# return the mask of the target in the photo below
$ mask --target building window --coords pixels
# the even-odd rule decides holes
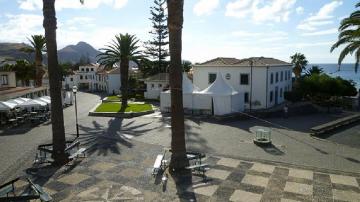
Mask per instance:
[[[84,71],[84,68],[81,68],[81,71]]]
[[[73,78],[70,78],[71,83],[73,80]]]
[[[154,88],[154,84],[151,84],[151,88]]]
[[[283,90],[284,89],[280,88],[280,97],[283,97]]]
[[[279,76],[278,72],[276,72],[275,81],[276,84],[279,80]]]
[[[273,101],[273,91],[270,91],[270,103],[274,102]]]
[[[249,83],[249,74],[240,74],[240,84],[243,85],[248,85]]]
[[[244,101],[245,103],[249,103],[249,94],[250,93],[246,92],[244,94]]]
[[[85,75],[85,81],[87,79],[87,75]]]
[[[161,88],[162,86],[162,84],[158,84],[158,87]]]
[[[91,71],[94,71],[93,67],[92,69],[91,67]]]
[[[290,81],[291,77],[291,71],[288,71],[288,78]]]
[[[229,80],[231,79],[231,76],[228,72],[225,76],[226,79]]]
[[[89,72],[89,68],[86,68],[86,72]]]
[[[82,74],[81,76],[80,74],[80,80],[84,79],[83,78]]]
[[[283,81],[283,73],[285,72],[281,71],[280,77],[280,81]]]
[[[2,85],[8,85],[8,75],[2,75],[1,77]]]
[[[270,79],[270,84],[273,84],[274,77],[272,72],[271,74]]]
[[[213,83],[216,79],[216,74],[214,73],[209,73],[208,76],[208,80],[209,84]]]

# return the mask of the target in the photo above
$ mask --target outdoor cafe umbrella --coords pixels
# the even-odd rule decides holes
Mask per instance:
[[[18,105],[10,102],[2,101],[0,103],[0,111],[2,112],[4,111],[8,111],[16,107]]]
[[[47,103],[37,100],[29,99],[29,100],[25,102],[18,105],[18,107],[25,108],[30,108],[34,107],[35,108],[44,107],[48,104]]]
[[[17,104],[17,105],[26,102],[24,100],[17,98],[15,99],[11,99],[6,102]]]
[[[46,97],[42,97],[35,99],[38,100],[42,102],[44,102],[48,104],[52,103],[51,102],[49,98],[48,100]]]

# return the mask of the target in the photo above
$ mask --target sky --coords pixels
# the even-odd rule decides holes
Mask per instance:
[[[184,11],[183,40],[183,58],[194,62],[201,62],[218,57],[230,57],[243,58],[260,56],[277,58],[288,62],[290,55],[299,52],[304,53],[310,63],[336,63],[341,48],[330,54],[330,47],[336,42],[338,34],[338,28],[340,21],[354,11],[357,0],[185,0]],[[56,0],[56,10],[58,27],[57,32],[57,41],[59,49],[71,44],[75,44],[80,41],[85,41],[98,49],[109,43],[117,33],[124,33],[135,34],[143,43],[151,38],[150,7],[154,5],[152,0],[85,0],[85,4],[81,5],[78,0]],[[0,0],[0,42],[27,42],[27,37],[36,34],[45,34],[42,25],[42,0]],[[344,60],[345,64],[354,62],[353,56],[349,56]]]

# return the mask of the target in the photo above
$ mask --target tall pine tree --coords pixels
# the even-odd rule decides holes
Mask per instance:
[[[167,72],[167,67],[168,63],[166,59],[169,55],[168,50],[168,46],[169,42],[168,39],[167,16],[165,13],[164,7],[166,4],[166,0],[154,0],[155,6],[150,8],[151,18],[149,18],[152,22],[152,31],[148,32],[153,35],[152,39],[146,42],[146,49],[145,53],[153,62],[153,67],[152,72],[153,74],[161,72]]]

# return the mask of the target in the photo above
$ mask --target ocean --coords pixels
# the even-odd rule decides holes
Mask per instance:
[[[344,79],[351,80],[353,80],[357,85],[357,89],[360,89],[360,65],[356,74],[355,71],[354,64],[342,64],[340,68],[340,71],[338,71],[338,64],[309,64],[308,66],[307,64],[307,69],[312,67],[313,66],[317,65],[318,66],[324,70],[324,72],[331,76],[335,77],[339,76]]]

